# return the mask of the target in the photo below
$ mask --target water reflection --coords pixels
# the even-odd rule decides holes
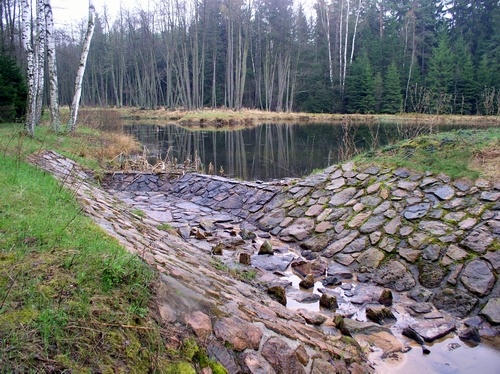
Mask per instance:
[[[192,161],[199,158],[205,172],[209,172],[210,163],[215,174],[222,170],[226,176],[249,180],[267,180],[308,175],[315,169],[320,169],[345,160],[360,152],[380,147],[398,140],[405,139],[429,132],[429,127],[415,124],[386,124],[371,123],[367,124],[266,124],[239,130],[219,130],[215,131],[203,130],[192,131],[176,125],[159,126],[139,124],[126,126],[126,131],[134,135],[146,146],[153,161],[167,158],[173,162],[175,158],[180,164],[188,159]],[[433,126],[433,131],[447,131],[468,126]]]

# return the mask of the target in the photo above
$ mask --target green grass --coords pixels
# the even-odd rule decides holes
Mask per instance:
[[[24,136],[19,125],[0,125],[0,372],[146,372],[166,372],[181,359],[178,345],[170,343],[173,335],[181,343],[187,334],[177,327],[160,325],[153,297],[157,274],[136,256],[130,254],[83,214],[72,193],[62,188],[52,176],[26,163],[26,156],[41,149],[50,148],[79,161],[89,167],[99,168],[99,160],[82,153],[85,148],[90,153],[99,148],[90,140],[102,137],[98,131],[80,128],[76,136],[55,134],[48,128],[38,127],[34,139]],[[194,360],[191,367],[200,367]]]
[[[460,130],[432,135],[422,136],[387,146],[377,151],[368,152],[355,158],[358,163],[371,163],[388,166],[405,167],[419,171],[430,171],[436,174],[443,173],[454,179],[465,177],[472,179],[476,179],[481,176],[481,171],[471,166],[471,161],[476,153],[488,147],[500,147],[500,127],[481,130]]]

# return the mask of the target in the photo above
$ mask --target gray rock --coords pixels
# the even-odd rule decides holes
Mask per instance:
[[[445,255],[442,260],[441,263],[445,266],[447,266],[454,262],[459,262],[465,259],[468,255],[468,253],[456,245],[452,244],[448,248]]]
[[[493,237],[487,228],[483,226],[478,228],[470,233],[461,243],[465,247],[472,250],[477,253],[482,254],[486,253],[487,249],[493,241]]]
[[[489,299],[487,303],[481,311],[480,314],[487,318],[491,323],[496,324],[500,324],[500,297],[495,297],[497,298],[493,298]]]
[[[342,238],[343,239],[335,240],[327,247],[323,256],[327,257],[331,257],[342,250],[357,237],[359,236],[359,232],[357,231],[351,231],[347,236]]]
[[[383,252],[373,247],[360,254],[356,259],[360,266],[360,267],[364,267],[371,270],[376,269],[384,258],[385,256]]]
[[[456,329],[455,323],[447,321],[422,321],[417,324],[410,326],[427,342],[431,342],[435,340],[445,336],[452,332]]]
[[[409,262],[414,263],[420,258],[421,252],[420,250],[415,250],[415,249],[403,247],[398,250],[398,254]]]
[[[434,288],[439,287],[446,274],[445,270],[438,264],[431,262],[422,261],[418,266],[419,277],[419,281],[422,286],[429,288]]]
[[[433,297],[432,302],[437,309],[443,310],[457,317],[462,318],[466,317],[472,310],[476,306],[478,302],[477,298],[471,296],[465,292],[458,289],[452,288],[444,288],[436,293]]]
[[[282,272],[286,270],[295,257],[293,254],[286,254],[284,255],[252,255],[251,260],[254,267],[273,272],[276,271],[280,271]]]
[[[276,374],[276,372],[267,361],[263,359],[260,355],[255,352],[246,352],[243,356],[243,361],[246,366],[246,368],[250,374]]]
[[[444,186],[437,188],[433,193],[442,200],[449,200],[454,197],[455,193],[455,191],[452,187],[448,185],[444,185]]]
[[[397,216],[387,223],[384,227],[384,230],[386,233],[390,235],[394,235],[397,231],[401,225],[401,220],[400,216]]]
[[[258,252],[258,255],[273,255],[274,253],[274,251],[271,244],[268,240],[265,240],[261,245]]]
[[[412,220],[424,217],[428,212],[430,208],[430,204],[428,203],[422,203],[420,204],[414,205],[409,207],[405,210],[403,214],[406,219],[411,220]]]
[[[314,220],[307,218],[298,218],[293,224],[286,228],[280,233],[280,237],[283,236],[289,236],[293,237],[297,240],[301,241],[309,237],[312,233],[314,229]]]
[[[341,279],[352,279],[353,275],[350,269],[346,266],[341,265],[339,264],[333,263],[328,266],[327,273],[329,276],[333,276],[338,278]]]
[[[422,257],[426,260],[431,261],[435,261],[439,259],[442,248],[440,246],[432,244],[432,245],[427,246],[422,252]]]
[[[283,209],[278,209],[274,211],[267,214],[259,221],[258,225],[259,229],[263,230],[264,231],[269,231],[276,227],[280,225],[281,222],[285,219],[286,215],[285,210]]]
[[[493,269],[498,273],[500,273],[500,251],[496,250],[497,251],[488,251],[482,258],[486,260],[491,264]]]
[[[359,231],[364,234],[368,234],[378,230],[386,221],[384,217],[382,216],[373,216],[367,220],[360,228]]]
[[[300,244],[301,247],[311,251],[314,252],[318,252],[322,251],[327,247],[329,243],[333,238],[334,236],[332,232],[331,231],[324,234],[315,235],[306,240]]]
[[[363,236],[363,237],[357,239],[353,241],[353,242],[346,246],[342,252],[345,254],[349,254],[353,253],[360,252],[365,249],[366,249],[367,241],[367,237]]]
[[[294,350],[283,340],[277,337],[271,337],[263,344],[261,354],[273,368],[278,373],[285,373],[306,374],[305,370],[302,364],[298,360]]]
[[[238,351],[243,351],[248,348],[255,350],[259,348],[263,333],[259,328],[235,316],[220,319],[215,322],[213,329],[216,337],[230,344],[233,350]]]
[[[352,187],[349,187],[337,193],[332,197],[330,201],[330,205],[334,206],[338,206],[346,204],[349,200],[351,200],[354,195],[358,192],[356,188]]]
[[[344,178],[340,177],[333,180],[332,180],[330,184],[326,186],[326,190],[335,190],[344,186],[346,183]]]
[[[466,288],[470,291],[480,296],[484,296],[489,294],[495,282],[495,277],[493,273],[490,269],[487,262],[483,260],[477,259],[468,263],[463,270],[461,274],[460,279]]]
[[[429,290],[423,287],[417,287],[410,292],[409,292],[408,296],[414,300],[420,303],[429,301],[433,295],[432,291]]]
[[[379,268],[372,279],[378,284],[399,291],[405,291],[409,290],[415,286],[416,282],[411,273],[402,263],[396,260],[390,260]]]
[[[437,236],[441,236],[445,235],[453,229],[448,225],[442,222],[438,221],[430,221],[424,220],[426,221],[421,221],[419,224],[419,228],[422,230],[432,234],[433,235]]]
[[[389,328],[380,325],[376,323],[370,322],[362,322],[358,321],[348,318],[343,318],[343,324],[346,330],[351,334],[361,334],[368,335],[379,332],[386,332],[391,333]]]
[[[485,191],[481,193],[481,200],[482,200],[490,202],[495,202],[499,200],[500,198],[500,192],[489,192]]]
[[[412,310],[414,312],[419,314],[423,314],[428,313],[432,311],[432,306],[430,303],[424,302],[418,302],[420,303],[416,303],[408,305],[408,308]]]

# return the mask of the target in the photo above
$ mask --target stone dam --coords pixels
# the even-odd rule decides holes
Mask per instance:
[[[50,151],[35,156],[32,162],[51,172],[76,193],[87,213],[127,248],[157,268],[162,275],[165,295],[159,295],[160,312],[165,323],[184,323],[207,342],[208,352],[232,373],[300,373],[377,372],[377,364],[368,360],[368,352],[382,351],[381,357],[397,359],[408,349],[401,341],[399,332],[423,345],[455,331],[467,342],[498,339],[500,316],[500,184],[485,180],[451,180],[448,176],[350,163],[333,166],[305,178],[262,183],[231,180],[222,177],[190,173],[175,177],[167,174],[115,173],[106,175],[99,188],[90,174],[71,161]],[[319,301],[320,311],[286,308],[287,298],[305,304]],[[234,279],[228,269],[239,274],[255,274],[255,279]],[[289,273],[301,278],[301,287],[291,288]],[[403,313],[409,317],[388,328]],[[172,289],[183,290],[184,297],[176,296]],[[308,292],[316,283],[319,294]]]

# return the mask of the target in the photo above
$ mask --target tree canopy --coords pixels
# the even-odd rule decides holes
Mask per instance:
[[[450,114],[498,114],[500,106],[500,6],[497,0],[444,0],[439,2],[428,0],[315,0],[312,14],[292,0],[164,0],[148,10],[121,10],[118,15],[98,14],[93,43],[90,49],[86,75],[83,81],[82,104],[92,106],[123,106],[198,109],[206,107],[239,109],[244,107],[275,111],[343,112],[361,113],[372,112],[394,113],[399,111]],[[59,90],[62,105],[69,105],[72,99],[74,78],[85,33],[85,24],[83,20],[81,24],[57,31]],[[0,44],[5,52],[21,61],[17,15],[13,10],[17,0],[1,0]]]

